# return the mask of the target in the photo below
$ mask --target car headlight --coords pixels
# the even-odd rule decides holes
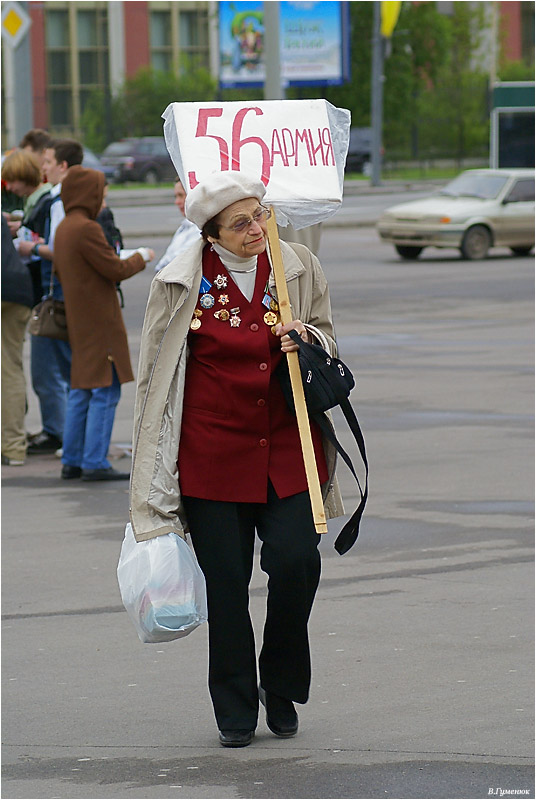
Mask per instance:
[[[421,223],[429,225],[443,224],[447,224],[452,221],[451,217],[447,216],[431,215],[423,216],[420,220]]]

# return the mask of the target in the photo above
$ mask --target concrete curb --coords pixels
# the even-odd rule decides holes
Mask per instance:
[[[150,205],[165,205],[173,203],[173,190],[169,187],[164,188],[141,189],[123,189],[111,190],[108,195],[108,200],[111,207],[145,206]],[[374,187],[365,182],[353,181],[346,181],[344,185],[344,196],[381,195],[404,191],[424,191],[444,184],[446,180],[397,181],[386,181],[380,186]]]
[[[176,228],[171,227],[158,229],[145,230],[137,228],[135,229],[130,229],[126,226],[122,224],[121,229],[122,237],[134,237],[138,238],[159,237],[171,237],[175,232]],[[358,220],[344,219],[339,220],[333,219],[329,219],[322,223],[323,228],[360,228],[375,227],[378,218],[373,219],[362,219]]]

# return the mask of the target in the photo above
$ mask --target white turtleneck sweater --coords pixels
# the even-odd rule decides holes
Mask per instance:
[[[250,302],[254,294],[257,266],[257,255],[247,258],[240,257],[232,253],[217,243],[213,243],[212,247],[219,257],[237,286],[246,299]]]

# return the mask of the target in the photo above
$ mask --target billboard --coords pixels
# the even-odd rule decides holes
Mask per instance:
[[[522,82],[498,82],[493,86],[490,134],[490,168],[534,167],[535,162],[534,153],[535,119],[535,86],[533,81]]]
[[[282,0],[279,5],[280,11],[280,58],[282,87],[338,85],[349,79],[348,3],[344,2],[314,2]],[[263,11],[264,2],[219,2],[220,88],[263,87],[265,77],[265,61]]]

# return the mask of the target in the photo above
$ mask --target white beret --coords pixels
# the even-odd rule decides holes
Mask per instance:
[[[237,171],[224,171],[212,173],[188,193],[185,203],[185,217],[202,229],[205,224],[227,207],[237,201],[250,197],[254,197],[261,201],[267,191],[261,180]]]

